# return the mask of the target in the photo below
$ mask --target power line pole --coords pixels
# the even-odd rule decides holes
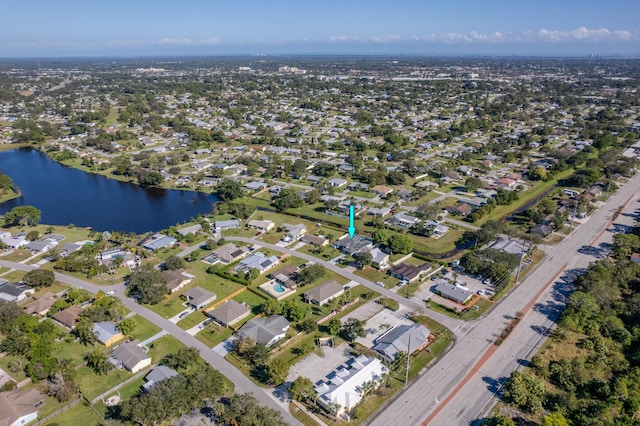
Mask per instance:
[[[407,358],[405,376],[405,381],[404,386],[406,386],[408,382],[408,378],[410,362],[410,354],[411,356],[410,348],[411,334],[409,334],[409,337],[407,349]]]

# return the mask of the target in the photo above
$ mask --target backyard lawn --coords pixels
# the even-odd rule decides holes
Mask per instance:
[[[100,376],[94,373],[92,369],[88,367],[82,367],[76,371],[75,381],[84,396],[91,400],[106,392],[116,386],[120,383],[132,377],[131,373],[125,370],[116,369],[112,370],[109,374]]]
[[[47,424],[53,425],[54,424],[60,426],[75,426],[79,424],[79,420],[83,425],[90,426],[99,426],[103,424],[93,410],[88,406],[86,401],[82,401],[77,405],[55,417]]]

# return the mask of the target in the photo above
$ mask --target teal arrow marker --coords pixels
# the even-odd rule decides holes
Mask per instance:
[[[348,229],[350,238],[353,239],[355,233],[354,218],[354,207],[352,204],[350,207],[349,227]]]

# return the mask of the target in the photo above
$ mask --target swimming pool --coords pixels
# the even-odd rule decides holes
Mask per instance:
[[[285,290],[282,286],[281,284],[277,283],[275,284],[274,284],[273,288],[277,293],[281,293],[285,292]]]

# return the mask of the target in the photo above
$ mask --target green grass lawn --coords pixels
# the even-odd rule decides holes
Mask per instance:
[[[82,401],[82,402],[68,410],[53,418],[47,425],[70,426],[75,426],[81,423],[82,425],[91,426],[99,426],[103,424],[102,422],[91,408],[86,401]]]
[[[151,356],[154,363],[158,363],[164,356],[170,353],[174,353],[185,346],[174,337],[170,335],[166,335],[151,343],[149,349],[148,354]]]
[[[254,309],[262,304],[266,301],[268,296],[262,297],[250,291],[246,291],[241,293],[233,298],[233,300],[246,303],[249,306],[253,307]],[[256,313],[258,312],[253,312]]]
[[[0,190],[0,203],[2,203],[13,199],[19,197],[19,194],[8,188],[7,188]]]
[[[294,417],[305,426],[316,426],[319,424],[305,412],[296,405],[290,402],[289,406],[289,410]]]
[[[575,172],[572,168],[556,174],[552,180],[538,182],[536,185],[521,193],[517,201],[508,205],[500,205],[490,212],[491,213],[473,224],[477,226],[480,226],[489,220],[498,220],[510,214],[519,208],[537,197],[557,184],[559,180],[565,179]]]
[[[94,345],[87,345],[74,341],[68,342],[64,340],[73,338],[70,335],[68,338],[54,344],[54,351],[58,359],[71,359],[76,367],[84,364],[84,356],[88,353],[96,349],[104,351],[105,347],[96,342]]]
[[[178,322],[177,325],[183,329],[187,330],[206,320],[207,316],[201,311],[197,311],[190,314]]]
[[[414,243],[414,250],[423,252],[429,254],[440,254],[448,252],[456,248],[455,242],[463,235],[463,231],[454,229],[450,229],[445,235],[438,239],[428,238],[423,237],[412,234],[406,234],[411,238]]]
[[[254,236],[257,232],[258,231],[252,228],[244,229],[246,228],[238,228],[236,229],[231,229],[222,231],[223,238],[224,237],[232,237],[234,236],[239,237],[250,238]]]
[[[170,318],[176,315],[182,311],[187,308],[183,305],[184,301],[176,294],[169,296],[164,296],[168,298],[159,303],[154,305],[144,305],[148,308],[152,310],[165,318]]]
[[[428,307],[433,310],[451,317],[464,320],[472,320],[478,318],[489,310],[493,305],[492,303],[484,299],[480,298],[473,306],[477,306],[477,309],[473,307],[470,307],[459,313],[454,312],[441,305],[434,302],[429,302]]]
[[[10,375],[15,381],[19,382],[25,379],[26,375],[23,370],[20,370],[15,372],[8,368],[9,364],[17,358],[17,357],[9,355],[4,355],[6,356],[0,357],[0,368]]]
[[[135,315],[130,318],[135,322],[135,327],[130,337],[133,339],[137,339],[143,341],[147,339],[161,331],[161,328],[152,323],[139,315]]]
[[[363,270],[356,269],[354,272],[355,274],[373,282],[380,282],[384,283],[386,288],[393,288],[397,284],[398,280],[397,278],[394,278],[384,272],[378,270],[370,266],[365,266]]]
[[[209,347],[213,347],[220,343],[231,336],[232,332],[229,328],[220,326],[214,322],[210,324],[203,330],[196,335],[196,338],[202,342]]]
[[[82,367],[76,371],[75,381],[82,393],[90,400],[94,399],[103,393],[116,386],[120,383],[132,377],[131,373],[125,370],[114,369],[109,374],[100,376],[95,374],[91,368],[87,367]]]
[[[418,206],[428,202],[440,196],[441,195],[432,191],[428,193],[424,196],[416,200],[411,201],[403,203],[403,205],[408,206]]]
[[[1,260],[17,262],[21,262],[34,255],[34,252],[23,248],[18,248],[3,256],[0,258]]]
[[[38,418],[42,419],[43,418],[49,415],[68,404],[71,401],[67,401],[59,402],[54,397],[44,395],[43,400],[43,404],[38,410]],[[76,399],[78,395],[76,394],[71,397],[71,400]],[[33,387],[35,385],[29,385],[22,389]]]

